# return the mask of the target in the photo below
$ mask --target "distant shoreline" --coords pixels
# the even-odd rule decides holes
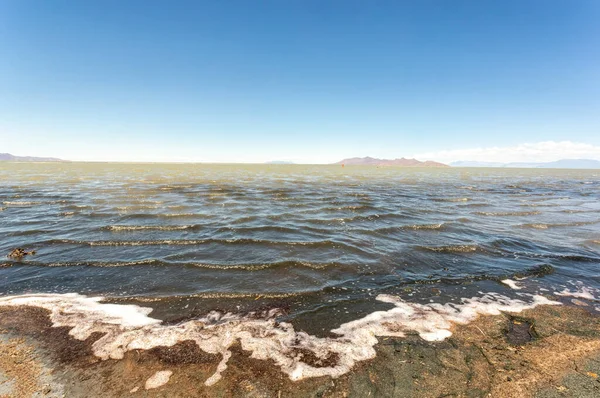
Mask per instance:
[[[264,163],[254,162],[250,163],[240,162],[217,162],[161,161],[115,161],[59,160],[55,161],[45,160],[34,161],[24,160],[0,160],[0,164],[132,164],[171,165],[230,165],[253,166],[280,167],[293,167],[312,166],[335,167],[342,167],[342,164],[332,163]],[[459,166],[449,165],[445,167],[417,166],[362,164],[344,164],[344,168],[378,168],[401,169],[468,169],[491,170],[599,170],[599,168],[555,167],[531,167],[524,166],[520,167],[514,166],[509,167],[491,166]]]

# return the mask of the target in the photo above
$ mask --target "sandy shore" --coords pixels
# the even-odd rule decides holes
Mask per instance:
[[[221,357],[203,352],[191,341],[182,342],[174,346],[127,352],[122,360],[100,360],[91,353],[91,343],[100,336],[94,335],[85,341],[76,340],[68,334],[68,329],[52,327],[46,310],[28,307],[0,308],[0,397],[286,397],[582,397],[600,397],[600,317],[587,312],[585,307],[558,306],[541,306],[515,315],[507,314],[481,317],[469,324],[456,326],[451,337],[441,342],[427,342],[415,335],[404,338],[382,338],[377,346],[377,358],[361,362],[349,373],[336,379],[324,377],[293,382],[270,361],[253,359],[239,347],[235,348],[222,380],[209,388],[203,383],[213,373]],[[307,356],[303,360],[318,366],[328,366],[321,360]]]

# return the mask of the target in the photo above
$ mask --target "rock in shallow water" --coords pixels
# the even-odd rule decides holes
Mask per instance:
[[[22,248],[16,248],[11,251],[8,255],[9,258],[21,259],[23,257],[29,255],[34,255],[36,251],[27,251]]]

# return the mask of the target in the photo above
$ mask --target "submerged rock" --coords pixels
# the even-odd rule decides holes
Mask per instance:
[[[16,248],[11,251],[8,255],[9,258],[13,258],[20,259],[28,255],[34,255],[36,252],[34,250],[30,251],[27,251],[22,248]]]

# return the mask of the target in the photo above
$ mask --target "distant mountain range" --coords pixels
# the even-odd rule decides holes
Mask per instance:
[[[17,156],[7,153],[0,153],[0,161],[10,161],[33,162],[60,162],[65,160],[56,158],[44,157],[21,156]]]
[[[514,162],[510,163],[488,162],[464,161],[460,161],[449,163],[453,167],[493,167],[516,168],[553,168],[576,169],[600,169],[600,161],[588,159],[564,159],[556,161],[542,163]]]
[[[273,161],[269,161],[264,164],[281,165],[287,165],[294,164],[296,163],[289,161],[285,161],[275,160]]]
[[[384,166],[418,167],[450,167],[447,165],[442,163],[431,161],[419,161],[415,159],[408,159],[404,158],[396,159],[380,159],[369,157],[357,157],[345,159],[334,164],[353,165],[361,165]]]

